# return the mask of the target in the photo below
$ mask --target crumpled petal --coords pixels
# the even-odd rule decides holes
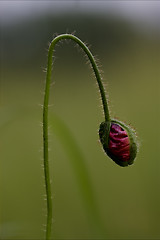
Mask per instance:
[[[121,127],[117,124],[116,123],[112,123],[110,128],[109,139],[109,143],[108,148],[111,154],[119,160],[122,161],[128,161],[130,158],[130,142],[129,137],[126,131]]]

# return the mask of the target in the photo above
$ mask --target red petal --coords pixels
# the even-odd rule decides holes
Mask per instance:
[[[128,161],[130,157],[130,143],[129,138],[127,132],[118,125],[119,124],[112,123],[111,126],[109,136],[109,146],[108,146],[111,153],[113,155],[119,159],[120,160],[124,161]]]

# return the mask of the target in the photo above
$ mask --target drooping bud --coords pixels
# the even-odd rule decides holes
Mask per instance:
[[[103,146],[103,148],[109,157],[113,160],[119,165],[124,167],[132,164],[136,156],[137,152],[137,146],[134,132],[127,126],[123,123],[120,122],[116,120],[112,120],[110,121],[101,123],[100,126],[99,132],[100,140]]]

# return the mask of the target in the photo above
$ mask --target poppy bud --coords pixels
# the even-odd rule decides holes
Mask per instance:
[[[133,131],[127,126],[123,123],[120,122],[116,120],[112,120],[110,121],[101,123],[100,126],[99,132],[100,140],[103,146],[103,148],[109,157],[113,160],[119,165],[124,167],[132,164],[136,156],[137,150],[137,145],[135,139],[135,135]]]

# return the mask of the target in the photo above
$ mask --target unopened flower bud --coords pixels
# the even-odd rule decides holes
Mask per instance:
[[[123,123],[120,122],[116,120],[112,120],[110,121],[101,123],[100,126],[99,132],[100,140],[103,146],[103,148],[109,157],[113,160],[119,165],[124,167],[132,164],[136,156],[137,152],[137,146],[134,132],[127,126]]]

